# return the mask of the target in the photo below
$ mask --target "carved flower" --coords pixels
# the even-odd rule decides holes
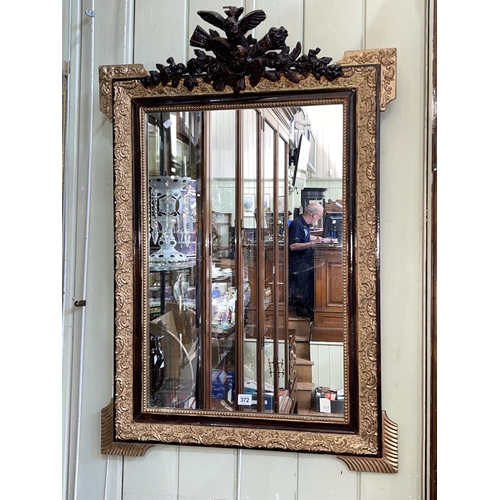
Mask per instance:
[[[285,47],[285,41],[288,36],[288,32],[283,26],[279,28],[272,27],[269,31],[268,34],[271,44],[271,49],[279,49]]]
[[[249,81],[251,86],[254,87],[259,83],[263,75],[265,66],[263,59],[259,57],[251,60],[248,67]]]
[[[196,77],[192,75],[188,75],[184,80],[183,83],[186,88],[191,91],[195,86],[198,86],[198,82]]]

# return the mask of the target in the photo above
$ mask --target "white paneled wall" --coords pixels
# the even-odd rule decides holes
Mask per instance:
[[[235,162],[236,160],[236,112],[233,110],[220,110],[211,112],[210,121],[211,130],[218,131],[210,136],[210,157],[212,172],[212,176],[218,178],[228,178],[232,179],[234,185],[234,180],[236,168]]]
[[[257,367],[256,363],[257,357],[256,340],[252,339],[248,339],[244,341],[245,371],[245,377],[255,380],[255,375],[251,375],[257,373]],[[270,372],[270,367],[269,363],[272,363],[274,352],[274,343],[271,341],[266,341],[266,344],[264,348],[264,357],[263,361],[264,367],[264,377],[265,383],[269,384],[272,386],[274,382],[274,378]],[[278,363],[282,363],[283,367],[285,360],[284,351],[284,341],[279,341],[278,350]],[[284,377],[280,373],[279,378],[279,387],[285,387],[284,382]]]
[[[307,110],[308,118],[311,124],[311,129],[315,137],[315,176],[321,178],[341,178],[343,171],[343,106],[312,106]]]
[[[380,156],[381,160],[381,200],[382,406],[399,426],[400,468],[398,475],[363,474],[350,472],[344,463],[332,456],[282,452],[157,445],[141,458],[106,457],[100,454],[100,410],[109,403],[113,389],[113,215],[112,126],[98,110],[98,65],[138,62],[150,70],[171,56],[179,63],[194,55],[187,42],[196,24],[205,25],[195,12],[202,9],[221,12],[224,4],[197,0],[118,0],[96,3],[80,0],[69,0],[64,12],[64,57],[70,60],[68,138],[65,192],[67,257],[64,315],[64,482],[65,498],[84,500],[222,499],[287,500],[330,499],[347,500],[393,500],[421,498],[422,358],[422,232],[424,161],[425,58],[426,32],[425,3],[396,0],[289,0],[233,2],[250,10],[261,8],[267,12],[267,20],[255,30],[258,38],[272,26],[286,26],[290,47],[300,40],[303,50],[320,47],[322,55],[339,59],[346,50],[395,46],[398,50],[398,97],[382,115]],[[86,298],[87,307],[76,309],[72,300]],[[94,18],[85,15],[84,9],[95,8]]]
[[[343,345],[340,343],[328,343],[312,342],[310,345],[310,360],[314,362],[312,369],[312,381],[316,386],[327,387],[333,390],[344,390],[343,365]]]

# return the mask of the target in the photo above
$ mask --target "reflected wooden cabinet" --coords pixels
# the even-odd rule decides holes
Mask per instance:
[[[283,245],[279,245],[279,259],[277,265],[274,264],[273,253],[274,250],[272,246],[266,246],[265,255],[265,279],[266,287],[273,286],[275,277],[279,286],[278,301],[278,315],[280,319],[280,323],[284,325],[285,291],[285,268],[284,249]],[[274,303],[270,301],[265,310],[265,318],[267,324],[272,321],[274,317]],[[283,334],[280,330],[279,334],[281,339],[283,338]]]
[[[203,120],[208,118],[196,113],[148,113],[148,154],[147,224],[144,230],[148,250],[147,319],[150,332],[150,357],[148,361],[150,380],[147,406],[156,409],[193,409],[244,412],[292,413],[295,409],[294,333],[284,327],[283,306],[286,294],[285,267],[283,248],[283,216],[274,222],[269,204],[281,198],[284,203],[284,180],[287,168],[287,131],[280,134],[280,153],[268,155],[278,148],[276,113],[248,111],[242,113],[234,111],[213,112],[208,119],[214,129],[225,131],[220,141],[202,136]],[[241,173],[249,166],[244,162],[236,166],[231,152],[257,147],[251,140],[237,143],[236,126],[249,127],[259,125],[267,146],[260,164],[253,165],[254,171]],[[267,188],[252,181],[259,168]],[[201,168],[200,159],[210,164],[211,168]],[[274,315],[274,304],[278,304],[279,316]]]
[[[218,258],[229,257],[234,258],[234,242],[235,238],[234,233],[234,225],[231,224],[233,215],[232,213],[223,213],[212,211],[212,246],[214,255]]]
[[[344,315],[343,306],[342,251],[342,247],[332,247],[326,245],[318,245],[314,247],[314,261],[315,277],[314,300],[314,323],[311,334],[311,341],[343,342],[343,319]]]

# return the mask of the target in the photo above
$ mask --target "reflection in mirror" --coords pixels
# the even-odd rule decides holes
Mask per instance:
[[[196,409],[251,413],[276,413],[344,417],[347,275],[344,212],[347,138],[344,128],[345,103],[258,109],[223,109],[215,111],[152,111],[146,114],[149,256],[148,309],[150,349],[149,356],[148,409]],[[202,285],[208,274],[210,285],[205,298]]]
[[[199,163],[201,156],[201,112],[160,112],[148,114],[147,127],[148,155],[147,159],[149,196],[149,284],[150,366],[149,405],[153,407],[180,408],[194,408],[196,403],[199,349],[200,345],[200,311],[199,292],[196,286],[200,279],[201,268],[197,259],[199,248],[198,212],[199,208],[197,186]]]

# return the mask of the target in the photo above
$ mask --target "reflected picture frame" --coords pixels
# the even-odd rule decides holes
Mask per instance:
[[[264,208],[265,211],[272,211],[270,205],[270,195],[268,194],[264,194],[263,200]]]
[[[243,196],[243,200],[244,212],[247,213],[253,213],[255,209],[255,195],[251,194],[246,194]]]

